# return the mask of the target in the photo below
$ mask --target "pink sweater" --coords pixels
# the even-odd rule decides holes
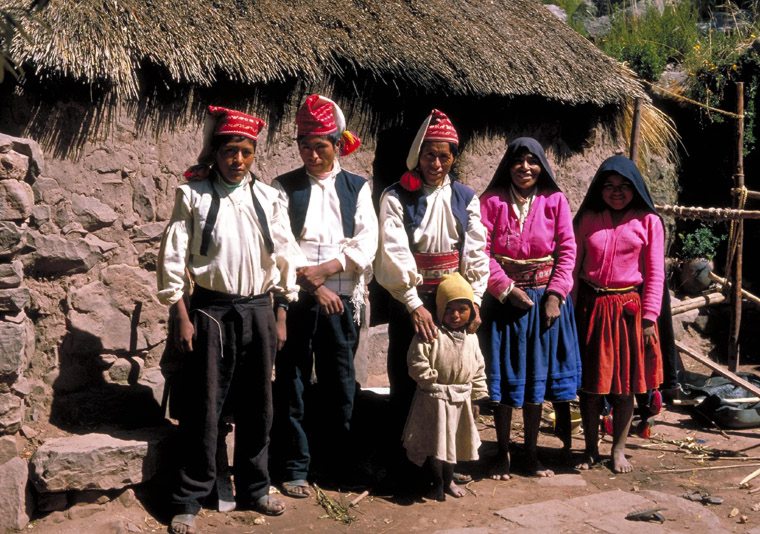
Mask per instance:
[[[511,205],[508,190],[500,188],[485,193],[481,198],[481,217],[488,234],[486,253],[490,258],[490,275],[488,283],[488,291],[498,299],[512,282],[499,263],[493,258],[494,254],[503,255],[515,259],[534,259],[551,255],[555,256],[555,268],[547,287],[547,291],[553,291],[565,297],[573,287],[573,271],[576,254],[576,246],[569,206],[566,197],[560,192],[539,192],[534,200],[521,232],[517,215]]]
[[[585,211],[579,221],[576,233],[578,244],[578,260],[576,268],[576,276],[598,287],[619,288],[635,285],[643,284],[642,303],[643,319],[656,321],[660,313],[664,282],[664,232],[662,223],[659,217],[653,213],[634,210],[629,210],[617,226],[613,226],[609,209],[602,212]]]

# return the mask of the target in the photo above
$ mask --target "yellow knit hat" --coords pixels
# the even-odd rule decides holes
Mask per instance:
[[[444,275],[437,289],[436,296],[436,308],[438,322],[442,323],[446,307],[449,302],[456,300],[468,300],[473,308],[474,293],[471,286],[458,272],[450,274]]]

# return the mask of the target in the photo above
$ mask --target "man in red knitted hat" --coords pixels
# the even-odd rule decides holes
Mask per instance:
[[[297,143],[303,166],[276,178],[272,185],[281,191],[281,197],[288,206],[291,228],[307,261],[307,266],[298,270],[298,280],[301,290],[297,303],[291,305],[288,315],[288,340],[276,359],[274,440],[282,471],[282,493],[295,498],[304,498],[310,495],[307,479],[312,455],[323,460],[324,471],[338,477],[350,466],[349,432],[355,391],[354,348],[357,342],[360,319],[363,314],[366,286],[372,274],[371,268],[377,246],[377,221],[367,180],[343,169],[337,156],[350,154],[359,146],[360,140],[347,130],[344,116],[337,104],[324,96],[313,94],[308,97],[297,113]],[[304,405],[304,391],[309,389],[313,367],[316,371],[319,405]],[[320,436],[307,436],[303,423],[305,417],[320,419]]]
[[[387,188],[381,196],[379,218],[382,230],[375,267],[376,280],[393,296],[390,304],[388,332],[389,342],[387,365],[390,385],[390,401],[393,420],[395,424],[394,432],[400,440],[415,389],[415,382],[409,377],[406,355],[415,333],[422,341],[431,341],[437,336],[435,292],[443,275],[458,272],[471,284],[474,295],[475,316],[468,330],[473,333],[480,324],[479,309],[489,275],[489,259],[485,253],[486,232],[481,222],[479,201],[473,190],[456,180],[450,172],[458,154],[459,136],[446,113],[434,109],[421,125],[409,151],[407,159],[407,171],[398,182]]]
[[[296,268],[305,263],[293,236],[276,190],[256,179],[250,171],[263,120],[238,111],[211,106],[205,130],[204,148],[197,164],[186,175],[208,177],[183,184],[177,190],[173,212],[161,243],[157,273],[159,299],[170,306],[174,348],[182,354],[181,368],[171,388],[173,413],[179,420],[179,472],[170,500],[175,513],[169,529],[176,534],[195,533],[195,517],[217,481],[217,440],[222,415],[231,415],[235,423],[235,450],[234,473],[237,506],[276,516],[284,512],[284,503],[269,494],[268,447],[272,415],[271,374],[276,348],[284,343],[287,304],[297,298]]]

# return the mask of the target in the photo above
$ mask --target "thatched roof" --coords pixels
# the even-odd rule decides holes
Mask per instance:
[[[280,0],[50,0],[33,22],[25,24],[28,40],[17,34],[13,44],[13,60],[26,66],[27,75],[33,78],[74,80],[107,88],[123,96],[134,97],[139,94],[143,77],[160,73],[166,83],[208,87],[222,80],[254,85],[299,80],[307,85],[348,77],[387,86],[394,91],[412,90],[450,96],[507,96],[536,95],[567,103],[613,104],[644,93],[632,74],[548,12],[537,0]],[[0,10],[26,5],[30,0],[0,0]]]

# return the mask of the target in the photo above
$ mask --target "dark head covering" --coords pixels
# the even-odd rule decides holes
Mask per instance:
[[[507,187],[511,183],[510,166],[512,161],[522,152],[526,151],[538,158],[542,168],[537,184],[540,189],[548,189],[557,191],[561,191],[556,182],[554,173],[547,159],[543,148],[539,142],[535,139],[530,137],[520,137],[509,142],[506,152],[498,166],[493,177],[486,190],[487,191],[497,187]]]
[[[618,174],[629,180],[633,186],[638,198],[634,197],[634,206],[655,214],[663,220],[655,208],[653,200],[641,174],[633,161],[623,155],[615,155],[602,162],[591,183],[588,191],[574,219],[576,225],[585,210],[601,211],[607,208],[602,198],[602,189],[606,177],[611,174]],[[665,283],[660,314],[658,319],[659,339],[663,358],[664,376],[663,389],[677,387],[679,380],[678,373],[683,367],[675,344],[671,310],[671,303],[666,273]]]
[[[659,215],[656,210],[650,193],[641,174],[633,161],[623,155],[616,155],[607,159],[601,164],[589,186],[588,191],[575,217],[576,221],[581,213],[588,209],[595,211],[602,211],[607,208],[602,198],[602,189],[605,182],[605,178],[611,174],[618,174],[629,180],[633,186],[636,193],[632,207],[637,207]]]

